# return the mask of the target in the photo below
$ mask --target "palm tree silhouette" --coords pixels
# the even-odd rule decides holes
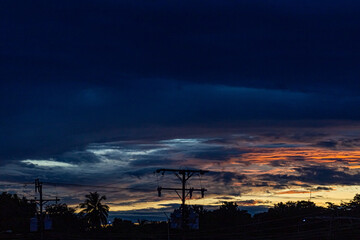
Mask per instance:
[[[107,223],[107,219],[109,210],[109,206],[101,203],[102,200],[106,200],[106,196],[101,196],[96,192],[90,192],[90,194],[86,195],[86,200],[78,206],[81,208],[85,208],[79,213],[81,214],[85,214],[85,218],[86,222],[90,225],[90,228],[97,229],[101,228],[101,226]]]

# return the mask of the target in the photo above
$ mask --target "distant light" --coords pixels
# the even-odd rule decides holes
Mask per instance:
[[[306,219],[301,220],[304,222],[306,222]]]

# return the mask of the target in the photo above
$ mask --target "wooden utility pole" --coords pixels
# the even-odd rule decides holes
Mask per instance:
[[[39,203],[39,207],[38,226],[38,230],[40,233],[41,240],[42,239],[44,239],[43,234],[44,236],[44,221],[43,208],[44,204],[50,201],[55,201],[57,205],[57,203],[60,199],[56,197],[55,199],[43,199],[43,192],[42,188],[43,184],[39,179],[35,179],[35,192],[38,193],[39,193],[39,199],[36,199],[36,198],[30,201],[37,203],[38,205]]]
[[[158,169],[157,168],[156,173],[160,173],[164,174],[166,172],[173,172],[180,180],[182,184],[182,188],[165,188],[158,186],[157,191],[158,189],[158,194],[159,198],[161,196],[161,192],[162,190],[166,190],[175,191],[181,200],[182,204],[181,206],[182,214],[182,228],[184,229],[186,228],[186,224],[185,213],[186,207],[185,202],[188,195],[191,199],[194,191],[198,191],[201,192],[201,196],[203,199],[204,195],[204,194],[207,189],[203,188],[198,189],[192,188],[186,188],[186,183],[194,174],[198,174],[202,175],[208,172],[209,171],[203,170],[193,170],[173,169]],[[181,195],[177,192],[181,190]]]

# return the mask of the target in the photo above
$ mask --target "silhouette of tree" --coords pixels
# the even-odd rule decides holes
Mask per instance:
[[[75,213],[75,209],[67,206],[66,204],[54,204],[46,207],[46,213],[51,217],[53,224],[53,228],[58,231],[74,231],[79,230],[80,226],[79,220],[76,214]]]
[[[230,232],[235,235],[227,237],[236,239],[236,234],[238,234],[244,230],[241,226],[247,224],[251,222],[251,215],[245,210],[240,210],[235,202],[224,202],[219,208],[213,211],[203,211],[202,215],[200,215],[200,229],[205,231],[209,230],[210,231],[214,229],[219,229],[217,233],[227,234]],[[201,237],[207,238],[209,236],[205,235]]]
[[[359,217],[360,215],[360,194],[356,194],[352,200],[349,201],[351,202],[345,202],[340,204],[340,209],[342,210],[342,214],[354,216]]]
[[[331,210],[335,211],[339,209],[340,207],[340,206],[335,204],[331,202],[326,202],[327,206],[326,208],[329,210]]]
[[[219,209],[214,211],[215,213],[222,222],[228,225],[238,225],[242,223],[249,222],[251,218],[251,215],[245,210],[240,210],[235,202],[224,202],[220,207]]]
[[[96,229],[100,229],[103,224],[104,226],[107,222],[107,219],[109,210],[109,206],[102,204],[102,200],[106,200],[106,196],[101,196],[96,192],[90,192],[90,194],[86,195],[86,199],[85,202],[80,204],[79,207],[84,209],[80,212],[80,214],[84,214],[85,219],[90,228]]]
[[[199,205],[193,205],[192,204],[191,209],[201,217],[202,216],[208,212],[208,210],[206,210],[203,206]]]
[[[310,201],[299,201],[295,202],[289,201],[285,203],[281,202],[274,205],[274,207],[269,209],[267,213],[267,215],[275,217],[286,216],[292,216],[301,215],[309,213],[316,213],[325,209],[323,208],[315,205],[315,203]]]
[[[16,194],[12,194],[4,192],[0,195],[0,232],[6,230],[10,230],[16,232],[25,232],[29,230],[30,218],[34,216],[36,212],[36,205],[27,201],[25,197],[19,198]]]

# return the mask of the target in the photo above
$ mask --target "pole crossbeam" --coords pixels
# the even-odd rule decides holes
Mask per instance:
[[[201,196],[203,199],[204,195],[204,194],[207,189],[203,188],[198,189],[192,188],[186,188],[186,182],[195,174],[203,175],[209,171],[203,170],[198,170],[190,169],[186,170],[182,169],[171,169],[161,168],[163,169],[158,169],[157,168],[156,173],[162,173],[164,176],[165,172],[171,172],[173,173],[180,179],[182,186],[181,188],[164,188],[159,186],[157,189],[158,191],[158,196],[161,197],[161,191],[164,190],[175,191],[181,200],[182,202],[181,206],[182,212],[182,229],[186,228],[185,211],[186,206],[185,203],[186,199],[188,196],[191,198],[194,191],[201,192]],[[177,192],[181,190],[181,195]]]

